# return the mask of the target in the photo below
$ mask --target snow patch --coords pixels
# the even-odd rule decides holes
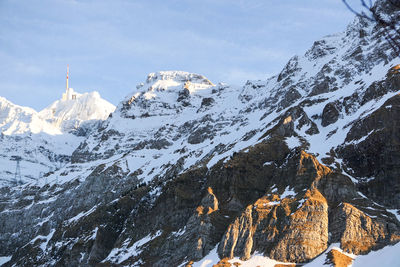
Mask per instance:
[[[110,261],[117,262],[115,263],[119,264],[132,257],[139,255],[141,251],[141,247],[152,240],[156,238],[162,234],[162,231],[158,231],[153,235],[150,234],[139,240],[132,245],[133,246],[127,247],[130,241],[126,240],[123,244],[121,248],[114,248],[107,257],[103,261],[103,262]]]
[[[394,209],[388,209],[386,210],[396,216],[397,219],[400,223],[400,215],[398,210]]]
[[[90,210],[89,210],[85,212],[82,212],[73,217],[68,220],[68,223],[71,223],[77,221],[83,217],[86,217],[87,216],[96,210],[97,206],[92,207]]]
[[[270,166],[274,165],[274,162],[273,161],[270,161],[266,162],[262,165],[265,166]]]
[[[278,205],[282,202],[278,201],[271,201],[267,203],[262,204],[265,206],[273,206]]]
[[[283,199],[289,197],[291,197],[296,195],[296,192],[288,186],[284,189],[286,190],[281,194],[280,198]]]
[[[391,246],[387,246],[377,251],[373,251],[366,255],[359,255],[353,262],[353,263],[352,267],[365,267],[388,266],[398,266],[399,264],[399,260],[398,256],[400,252],[400,243],[395,244],[397,245]]]
[[[366,255],[356,255],[343,252],[340,248],[340,243],[331,244],[326,251],[309,263],[304,265],[304,267],[319,267],[324,266],[328,252],[332,249],[338,250],[345,255],[353,259],[352,267],[365,267],[388,266],[398,266],[398,255],[400,252],[400,242],[393,246],[387,246],[377,251],[372,251]]]
[[[233,265],[236,263],[239,263],[241,267],[252,267],[256,266],[265,267],[273,267],[277,264],[287,265],[289,266],[293,265],[291,263],[287,263],[276,261],[262,255],[261,253],[255,252],[248,261],[243,261],[236,257],[228,261],[230,263]],[[201,260],[192,264],[193,267],[210,267],[216,264],[220,261],[217,251],[217,246],[212,250],[211,250],[209,254]],[[185,265],[180,265],[183,266]]]
[[[4,265],[6,263],[11,260],[12,256],[1,256],[0,259],[0,266]]]
[[[260,253],[256,252],[252,255],[250,259],[246,261],[243,261],[236,257],[228,261],[232,264],[237,263],[241,264],[238,266],[245,267],[252,267],[256,266],[265,267],[273,267],[278,264],[285,266],[293,266],[292,263],[286,263],[277,261],[264,256]]]
[[[296,148],[296,147],[301,146],[301,141],[300,143],[299,138],[292,136],[291,137],[287,137],[285,140],[290,150],[291,149]]]
[[[43,242],[40,245],[40,249],[41,247],[42,251],[45,251],[48,243],[54,234],[55,233],[55,229],[52,229],[48,235],[46,236],[39,235],[35,237],[35,238],[30,241],[30,244],[34,244],[37,240],[41,240]]]
[[[220,259],[219,258],[217,251],[218,244],[215,248],[210,251],[208,255],[201,260],[192,264],[192,267],[212,267],[213,265],[218,263]],[[183,265],[182,265],[180,266],[185,266]]]

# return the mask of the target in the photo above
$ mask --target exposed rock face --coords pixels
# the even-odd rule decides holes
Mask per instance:
[[[336,267],[345,267],[350,266],[353,260],[352,258],[335,249],[331,249],[333,250],[330,250],[327,257],[328,259],[327,264],[330,264]]]
[[[329,92],[338,90],[338,89],[335,85],[336,78],[335,77],[323,76],[317,78],[310,94],[310,96],[313,96]]]
[[[322,118],[321,125],[324,126],[324,127],[336,122],[337,121],[339,116],[339,112],[336,107],[333,103],[328,103],[324,108],[322,114]]]
[[[388,100],[377,110],[367,117],[355,123],[352,127],[347,135],[346,140],[347,144],[338,149],[338,153],[343,157],[348,167],[352,169],[351,174],[360,178],[360,190],[368,196],[383,204],[395,208],[400,206],[400,178],[399,174],[400,154],[400,138],[399,134],[400,126],[400,95],[395,95]]]
[[[101,205],[81,219],[72,219],[73,223],[64,225],[53,233],[49,245],[54,247],[53,252],[33,264],[45,263],[50,255],[59,255],[58,266],[93,264],[102,260],[109,254],[112,248],[109,244],[114,243],[121,247],[120,254],[126,248],[133,247],[145,236],[161,229],[162,233],[140,248],[141,253],[133,256],[120,264],[127,265],[139,261],[154,266],[176,265],[182,261],[182,255],[186,255],[186,261],[202,259],[218,242],[220,258],[238,256],[247,260],[255,250],[277,260],[303,262],[314,258],[325,250],[330,242],[341,242],[343,250],[354,253],[365,253],[372,249],[397,242],[400,234],[400,223],[386,212],[384,217],[377,210],[378,219],[373,219],[356,207],[372,206],[370,201],[357,196],[356,190],[349,178],[334,172],[317,161],[313,156],[301,151],[288,151],[284,142],[278,139],[255,146],[247,153],[239,154],[225,164],[218,163],[207,175],[204,169],[199,169],[183,175],[167,184],[161,189],[163,193],[149,206],[152,200],[145,197],[149,190],[147,186],[129,190],[126,196],[113,203]],[[14,257],[25,259],[18,264],[32,263],[33,258],[22,257],[30,248],[30,253],[41,254],[34,246],[27,246]],[[240,176],[243,172],[247,173],[246,181],[258,189],[259,194],[252,195],[242,190],[249,188],[240,182]],[[278,164],[274,167],[263,166],[263,162],[273,159]],[[84,247],[87,255],[76,262],[76,253],[81,252]],[[44,231],[43,236],[50,234]],[[82,240],[77,243],[71,240]],[[67,236],[70,241],[65,243]],[[108,256],[108,260],[114,259]]]
[[[298,185],[291,197],[280,199],[279,194],[270,193],[266,195],[247,207],[243,213],[229,226],[219,246],[219,254],[221,258],[241,257],[248,260],[254,251],[263,251],[267,256],[281,261],[298,262],[308,261],[320,254],[327,248],[328,243],[341,242],[343,248],[348,252],[358,254],[378,248],[383,243],[397,242],[399,234],[388,234],[392,231],[399,233],[399,225],[395,226],[396,230],[392,229],[386,230],[380,219],[374,220],[350,204],[346,203],[339,204],[347,210],[346,216],[341,214],[336,206],[342,201],[357,202],[360,206],[355,187],[348,178],[332,171],[319,163],[312,156],[302,152],[297,173],[290,184]],[[303,192],[300,187],[309,188],[305,193],[294,193]],[[365,243],[358,239],[366,236]],[[332,234],[329,241],[328,233]],[[340,218],[347,218],[342,222]]]
[[[334,239],[339,233],[340,237],[341,248],[347,252],[357,254],[366,254],[373,249],[377,249],[388,243],[400,241],[398,234],[398,224],[396,227],[391,221],[382,220],[382,218],[372,219],[367,212],[363,212],[352,205],[348,203],[343,203],[342,205],[334,210],[332,214],[337,221],[332,220],[332,228],[335,229],[339,228],[342,232],[333,231],[332,234]],[[393,235],[391,232],[393,230],[397,233]]]

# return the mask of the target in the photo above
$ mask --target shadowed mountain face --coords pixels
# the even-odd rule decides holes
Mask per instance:
[[[0,189],[0,255],[11,257],[5,266],[198,266],[205,262],[233,267],[238,261],[251,262],[257,257],[275,264],[296,263],[318,264],[319,260],[335,266],[345,266],[372,251],[389,248],[400,240],[400,153],[399,116],[400,60],[386,41],[381,27],[357,17],[343,33],[328,36],[318,41],[302,56],[294,56],[279,74],[264,81],[249,81],[240,89],[222,83],[215,85],[202,75],[178,71],[167,71],[149,74],[145,82],[137,86],[137,90],[126,97],[106,120],[87,133],[78,147],[71,153],[69,163],[40,180],[36,186],[6,187]],[[377,1],[377,10],[398,19],[400,11],[391,8],[386,1]]]

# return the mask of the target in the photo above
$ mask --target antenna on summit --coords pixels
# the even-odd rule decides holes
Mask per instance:
[[[67,66],[66,83],[66,90],[64,94],[63,92],[62,99],[63,101],[68,100],[73,100],[77,99],[77,95],[72,88],[69,88],[69,63]]]

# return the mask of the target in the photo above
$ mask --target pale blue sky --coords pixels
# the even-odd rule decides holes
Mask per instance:
[[[148,0],[144,1],[113,0],[0,0],[0,94],[15,103],[40,110],[62,96],[65,86],[66,65],[70,64],[70,86],[80,92],[96,90],[106,99],[115,104],[135,88],[136,84],[144,81],[148,73],[161,70],[181,70],[203,74],[216,83],[221,81],[241,85],[248,79],[264,79],[280,70],[291,56],[304,53],[315,40],[325,35],[345,30],[346,25],[353,19],[353,15],[345,8],[341,0],[186,0]]]

